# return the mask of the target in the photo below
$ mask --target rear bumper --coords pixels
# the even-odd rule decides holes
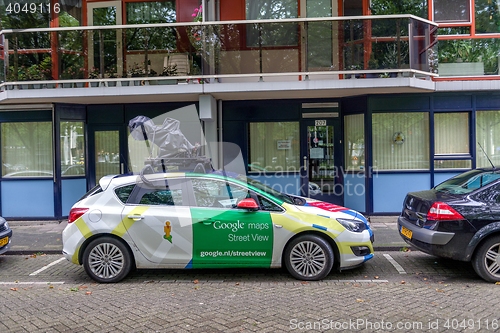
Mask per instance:
[[[465,260],[465,250],[468,243],[461,237],[452,232],[444,232],[431,230],[419,227],[411,223],[404,218],[400,217],[398,219],[398,232],[405,242],[421,251],[432,255],[459,260]],[[402,227],[411,230],[412,234],[411,239],[402,234]]]

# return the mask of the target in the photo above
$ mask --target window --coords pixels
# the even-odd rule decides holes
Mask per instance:
[[[475,0],[475,23],[476,33],[496,33],[500,32],[500,0]]]
[[[172,206],[177,205],[183,205],[182,196],[182,189],[175,189],[161,188],[159,189],[153,189],[143,194],[138,204],[147,205],[168,205]]]
[[[477,111],[476,116],[476,138],[478,145],[476,149],[476,161],[477,167],[490,167],[491,165],[487,158],[489,158],[495,166],[500,166],[500,110],[495,111]]]
[[[115,192],[119,199],[124,203],[126,203],[131,193],[135,186],[136,185],[129,185],[121,187],[115,189]]]
[[[267,211],[271,211],[282,212],[283,210],[284,209],[269,200],[259,195],[258,198],[259,204],[262,208],[262,210]]]
[[[469,114],[465,112],[459,113],[438,113],[434,115],[435,155],[434,168],[471,168],[469,141]]]
[[[0,128],[1,130],[2,155],[3,162],[2,169],[2,175],[5,177],[52,177],[53,173],[52,132],[52,122],[16,122],[14,123],[2,123]]]
[[[63,177],[72,176],[85,175],[85,147],[84,126],[83,122],[71,121],[64,121],[60,123],[60,135],[61,157],[61,171]]]
[[[344,118],[344,124],[345,164],[346,170],[351,171],[364,169],[365,160],[364,143],[365,136],[364,135],[364,114],[359,114],[357,115],[346,115]]]
[[[260,45],[269,47],[276,46],[293,46],[298,45],[298,28],[296,23],[268,23],[260,25],[247,25],[247,46],[252,47],[256,47]],[[298,18],[298,2],[295,0],[283,0],[279,1],[263,0],[246,0],[246,20],[277,19]]]
[[[471,22],[471,7],[470,0],[433,0],[433,9],[434,21],[440,23]]]
[[[249,171],[259,172],[268,171],[283,171],[298,172],[300,168],[299,126],[299,122],[273,122],[271,123],[250,123],[250,158]]]
[[[176,12],[175,1],[147,1],[145,2],[126,2],[126,24],[143,24],[166,23],[172,23],[176,22]],[[167,29],[160,27],[154,27],[150,28],[126,29],[127,42],[126,46],[128,51],[149,49],[150,50],[175,50],[177,46],[176,43],[177,38],[175,29]]]
[[[175,1],[150,1],[148,2],[126,2],[127,24],[141,24],[164,23],[171,23],[176,22],[176,14]]]
[[[428,169],[429,169],[429,117],[427,113],[421,112],[406,112],[402,113],[373,113],[373,165],[380,170]]]
[[[469,130],[468,113],[463,112],[461,113],[439,113],[434,115],[435,125],[435,155],[444,154],[469,154]]]
[[[202,207],[233,208],[234,208],[239,200],[250,197],[248,189],[242,187],[222,180],[206,179],[193,179],[192,181],[193,191],[197,206]]]

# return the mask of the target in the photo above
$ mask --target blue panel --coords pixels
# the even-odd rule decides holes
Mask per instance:
[[[472,106],[472,96],[463,94],[461,95],[452,95],[438,96],[434,96],[434,109],[449,109],[453,110],[460,109],[470,109]]]
[[[83,196],[86,192],[86,179],[62,179],[62,216],[68,216],[70,210],[74,203]]]
[[[52,179],[48,180],[24,180],[4,181],[1,183],[2,207],[2,213],[3,217],[54,217],[54,184]]]
[[[255,175],[249,174],[248,177],[255,179],[272,188],[278,191],[289,194],[296,195],[300,195],[301,178],[299,174],[289,174],[277,173],[275,174]]]
[[[404,199],[407,193],[415,191],[426,190],[430,188],[430,181],[431,177],[429,173],[408,173],[404,174],[374,174],[373,183],[373,194],[374,212],[389,213],[401,212]]]
[[[366,212],[366,207],[365,203],[366,193],[365,179],[364,175],[352,174],[344,174],[344,206],[355,210],[361,212]]]
[[[435,186],[450,178],[451,178],[463,172],[458,172],[450,173],[446,172],[448,173],[435,173],[434,176],[434,184]]]

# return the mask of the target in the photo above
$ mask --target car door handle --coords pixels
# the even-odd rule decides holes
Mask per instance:
[[[138,221],[145,218],[141,215],[130,215],[126,217],[130,218],[128,219],[133,219],[134,221]]]

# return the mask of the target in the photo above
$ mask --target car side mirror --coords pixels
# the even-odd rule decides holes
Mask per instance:
[[[253,211],[260,209],[256,201],[252,198],[246,198],[244,199],[243,199],[237,203],[237,208],[245,209]]]

